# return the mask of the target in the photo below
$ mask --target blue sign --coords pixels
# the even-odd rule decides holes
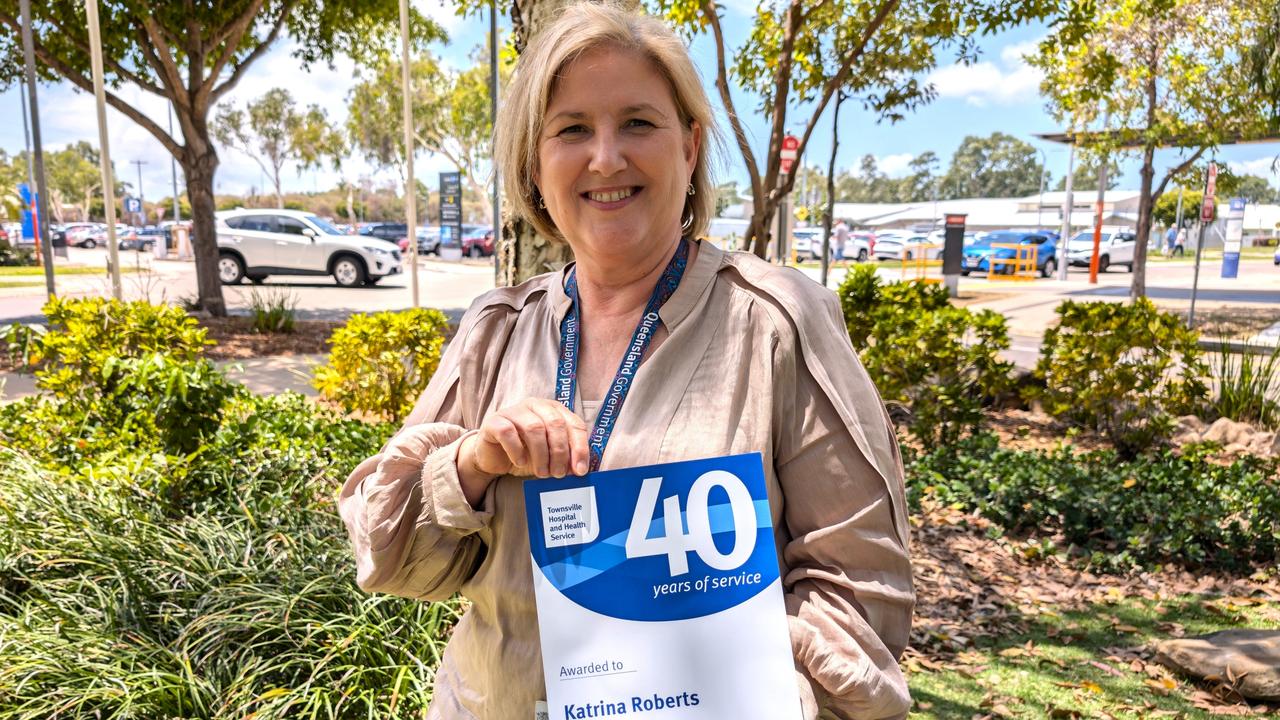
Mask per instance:
[[[35,215],[33,209],[38,207],[38,194],[26,184],[22,183],[18,186],[19,194],[23,204],[20,214],[22,229],[22,239],[30,243],[35,243],[36,233]]]
[[[139,198],[129,197],[124,197],[124,209],[126,213],[138,214],[142,212],[142,203]]]

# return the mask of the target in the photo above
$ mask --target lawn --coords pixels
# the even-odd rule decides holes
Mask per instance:
[[[106,275],[106,269],[101,267],[77,266],[59,266],[55,264],[55,275]],[[0,267],[0,278],[7,277],[44,276],[44,267]],[[121,273],[130,273],[137,272],[137,268],[121,265]]]

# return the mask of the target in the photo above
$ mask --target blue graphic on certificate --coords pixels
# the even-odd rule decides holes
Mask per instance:
[[[759,453],[589,473],[583,477],[527,481],[524,486],[549,715],[552,720],[621,716],[676,719],[799,720],[801,712],[770,511]]]

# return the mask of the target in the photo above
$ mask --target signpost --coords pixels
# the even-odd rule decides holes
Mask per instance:
[[[944,217],[944,244],[942,258],[942,269],[944,282],[952,298],[958,297],[958,286],[959,278],[962,272],[964,234],[967,214],[957,213],[946,213]]]
[[[800,720],[801,711],[769,502],[759,453],[589,473],[585,476],[526,481],[524,491],[549,719],[624,715],[642,720]]]
[[[799,139],[793,135],[787,134],[783,140],[780,153],[781,165],[781,171],[785,176],[790,174],[798,155]]]
[[[1193,278],[1188,319],[1188,326],[1194,328],[1194,322],[1195,308],[1198,290],[1198,279],[1200,270],[1205,234],[1208,224],[1213,221],[1215,208],[1214,197],[1216,189],[1216,182],[1217,168],[1216,163],[1210,162],[1208,169],[1204,197],[1201,212],[1201,220],[1197,243]]]
[[[793,135],[787,134],[783,139],[779,156],[781,173],[785,176],[790,174],[798,157],[799,139]],[[776,258],[779,263],[784,263],[788,253],[786,211],[787,202],[785,196],[779,209],[778,235],[776,243]]]
[[[1221,272],[1221,278],[1237,278],[1238,274],[1243,232],[1244,213],[1246,201],[1244,198],[1231,198],[1226,222],[1223,262]]]
[[[441,234],[440,247],[441,258],[462,259],[462,214],[460,172],[443,172],[439,174],[440,186],[440,230]]]

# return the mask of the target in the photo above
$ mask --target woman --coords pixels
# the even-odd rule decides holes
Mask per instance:
[[[661,22],[604,6],[585,4],[571,7],[525,51],[502,107],[495,150],[509,203],[541,233],[568,242],[577,261],[569,267],[481,297],[469,310],[430,385],[398,435],[355,470],[340,493],[340,510],[354,545],[361,588],[435,601],[461,592],[473,605],[458,625],[437,674],[430,718],[529,719],[537,701],[545,698],[522,491],[523,479],[748,452],[763,454],[805,717],[874,718],[905,715],[910,699],[896,660],[906,645],[913,602],[902,477],[895,439],[875,390],[853,354],[834,296],[796,272],[692,240],[707,227],[714,205],[708,146],[715,138],[712,110],[683,44]],[[616,419],[603,450],[587,436],[648,306],[659,313],[624,405],[606,405],[605,415]],[[562,344],[576,338],[577,372],[558,373]]]

